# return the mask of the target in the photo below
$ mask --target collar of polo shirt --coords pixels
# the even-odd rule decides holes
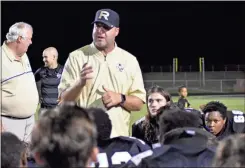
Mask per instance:
[[[99,51],[96,47],[92,41],[91,46],[91,47],[99,58],[104,60],[104,56],[105,57],[103,53],[104,52]],[[115,46],[113,50],[107,54],[107,59],[108,57],[108,56],[114,53],[118,47],[116,42],[115,41]]]
[[[3,44],[3,49],[10,54],[6,54],[8,58],[12,61],[19,61],[21,60],[17,60],[13,51],[6,45],[6,41],[4,41]]]

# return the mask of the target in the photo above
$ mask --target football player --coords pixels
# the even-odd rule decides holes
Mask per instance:
[[[227,111],[227,107],[222,103],[217,101],[212,101],[208,103],[207,103],[203,109],[204,116],[205,122],[205,126],[206,130],[210,132],[216,136],[218,140],[222,140],[224,138],[232,134],[241,133],[245,133],[245,116],[243,112],[237,110]]]
[[[143,141],[133,137],[120,136],[118,137],[110,138],[112,127],[111,121],[108,115],[103,109],[97,108],[90,108],[88,109],[94,116],[94,117],[98,133],[98,139],[97,139],[99,151],[98,158],[97,156],[98,163],[97,164],[91,166],[102,167],[119,167],[123,164],[128,162],[131,158],[132,157],[140,153],[150,149],[150,146],[149,146],[144,142]]]
[[[170,109],[165,111],[161,114],[159,123],[160,129],[159,128],[160,136],[160,142],[162,146],[142,153],[137,155],[130,160],[124,167],[194,167],[206,167],[211,166],[212,161],[215,154],[215,145],[217,145],[215,138],[212,134],[200,128],[199,116],[194,113],[188,113],[184,111],[177,108],[175,109]]]

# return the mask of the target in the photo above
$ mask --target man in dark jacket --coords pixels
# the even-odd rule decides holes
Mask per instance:
[[[46,48],[43,52],[43,60],[45,65],[37,70],[35,73],[35,78],[37,85],[37,86],[39,93],[41,109],[46,109],[51,108],[56,106],[58,102],[58,87],[63,70],[63,66],[59,64],[58,63],[58,51],[53,47],[48,47],[50,48]]]

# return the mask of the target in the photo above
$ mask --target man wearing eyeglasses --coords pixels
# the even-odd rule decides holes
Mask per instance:
[[[119,14],[110,9],[102,9],[97,11],[94,22],[92,22],[93,26],[93,42],[89,45],[87,45],[70,53],[65,65],[64,68],[59,87],[58,86],[60,103],[64,101],[76,101],[80,106],[87,107],[95,107],[104,109],[108,113],[112,123],[112,130],[111,137],[124,136],[129,136],[129,127],[131,111],[139,111],[144,103],[146,94],[140,67],[138,62],[135,56],[117,46],[115,39],[119,33]]]
[[[63,66],[58,63],[58,52],[56,48],[54,47],[49,47],[45,49],[44,49],[42,57],[43,57],[44,66],[38,69],[35,73],[35,81],[36,79],[40,100],[40,108],[39,113],[46,109],[55,107],[57,105],[58,95],[58,86],[60,82],[61,75],[63,70]]]
[[[38,103],[38,93],[34,77],[28,57],[26,53],[29,47],[32,43],[32,37],[33,31],[32,26],[26,23],[22,22],[18,22],[11,26],[6,36],[7,40],[3,44],[1,48],[2,56],[1,61],[1,96],[1,124],[5,131],[11,132],[18,136],[19,139],[28,143],[30,139],[30,135],[35,122],[34,114],[36,111]]]

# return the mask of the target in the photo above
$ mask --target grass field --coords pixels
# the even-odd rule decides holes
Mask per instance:
[[[209,103],[207,102],[214,101],[219,101],[223,103],[227,106],[229,110],[239,110],[245,112],[245,98],[243,97],[221,96],[192,96],[188,97],[188,101],[190,102],[192,108],[199,109],[199,106],[202,104]],[[144,106],[140,112],[132,112],[131,119],[131,125],[137,120],[144,116],[146,113],[146,106]],[[174,102],[177,102],[178,98],[179,97],[173,97]]]
[[[219,101],[223,103],[227,106],[229,110],[239,110],[245,112],[245,100],[244,96],[240,97],[224,96],[191,96],[187,98],[190,103],[192,108],[199,109],[199,106],[203,104],[207,103],[211,101]],[[144,116],[145,115],[147,111],[146,109],[146,105],[144,105],[144,106],[140,112],[132,112],[131,119],[131,125],[137,120]],[[177,102],[178,98],[179,97],[173,97],[174,102]],[[36,119],[38,118],[36,113],[35,117]],[[130,126],[130,130],[131,132],[131,128]]]

